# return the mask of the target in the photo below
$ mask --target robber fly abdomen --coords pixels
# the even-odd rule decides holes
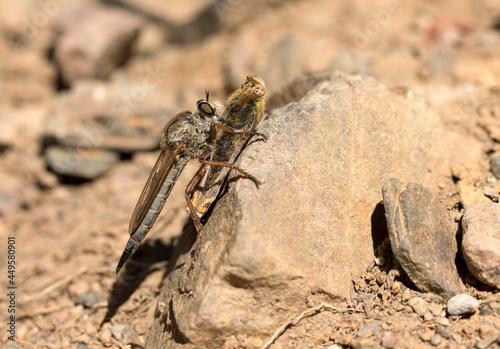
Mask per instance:
[[[175,183],[186,165],[190,159],[184,156],[181,156],[172,167],[158,192],[142,220],[134,214],[132,217],[129,228],[130,237],[126,245],[123,253],[118,264],[116,272],[118,273],[121,268],[133,253],[152,227],[156,221]],[[164,157],[164,154],[160,154],[160,157]],[[138,205],[141,200],[139,200],[137,204]],[[138,208],[136,205],[136,211]]]

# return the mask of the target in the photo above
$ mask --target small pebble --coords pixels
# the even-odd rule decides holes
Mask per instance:
[[[123,324],[119,324],[111,327],[111,332],[114,337],[119,341],[122,343],[129,343],[132,337],[132,330],[130,326],[128,325]]]
[[[448,301],[447,306],[447,310],[449,315],[464,315],[474,313],[477,309],[479,305],[478,301],[473,297],[466,294],[460,294],[453,297]]]
[[[57,186],[58,182],[58,177],[52,173],[51,172],[43,171],[39,171],[37,174],[37,184],[43,189],[51,189]]]
[[[453,332],[452,331],[452,336],[453,340],[459,344],[461,344],[462,341],[461,336]]]
[[[378,323],[377,321],[373,321],[364,327],[359,330],[357,334],[358,337],[368,337],[374,334],[379,331],[377,329]]]
[[[377,266],[381,266],[385,265],[386,261],[386,258],[382,256],[378,256],[380,257],[375,258],[375,263]]]
[[[432,321],[434,319],[434,315],[430,312],[426,312],[423,317],[424,321]]]
[[[443,339],[444,338],[437,334],[432,337],[430,342],[432,346],[437,346],[441,343]]]
[[[389,287],[389,282],[387,286],[391,289],[391,293],[394,295],[397,295],[402,293],[401,282],[395,281],[397,282],[392,283],[391,287],[390,285]]]
[[[398,339],[397,335],[393,332],[385,332],[382,337],[381,344],[384,348],[394,348],[396,345],[398,341]]]
[[[449,339],[452,338],[452,330],[450,327],[441,325],[438,325],[436,329],[436,334],[438,334],[445,338]]]
[[[492,337],[496,334],[497,334],[497,330],[495,326],[491,323],[489,322],[485,322],[480,326],[479,331],[479,335],[481,339],[484,339]]]
[[[500,315],[500,302],[492,301],[491,301],[484,304],[480,311],[480,315]]]
[[[439,317],[441,316],[437,317],[435,321],[436,321],[437,324],[445,326],[449,326],[450,324],[450,320],[444,317]]]
[[[76,297],[75,302],[76,305],[82,305],[86,308],[90,308],[96,304],[102,301],[103,298],[101,293],[100,292],[92,291],[88,291]]]
[[[405,290],[403,290],[402,299],[402,301],[407,302],[411,297],[412,299],[412,295],[409,289]]]
[[[97,336],[98,339],[102,344],[111,342],[112,337],[112,333],[110,329],[108,328],[104,328],[100,330]]]
[[[90,286],[88,282],[83,280],[79,280],[75,282],[68,286],[68,291],[71,297],[77,297],[84,293],[89,291],[90,290]]]
[[[440,316],[444,315],[443,310],[443,306],[440,304],[434,303],[430,303],[429,305],[429,309],[432,314],[436,316]]]
[[[498,202],[498,194],[495,189],[489,186],[484,186],[483,191],[484,195],[489,198],[493,200],[491,201]]]
[[[428,304],[426,301],[419,297],[414,297],[410,299],[409,299],[407,303],[408,303],[416,314],[422,317],[424,316],[428,309]]]

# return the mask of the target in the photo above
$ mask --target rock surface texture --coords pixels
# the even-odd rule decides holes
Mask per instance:
[[[147,342],[147,348],[220,348],[232,334],[247,335],[264,340],[292,316],[307,308],[308,302],[349,298],[352,278],[361,274],[373,259],[374,243],[372,222],[375,209],[382,199],[380,189],[388,178],[396,177],[406,182],[417,181],[432,188],[442,181],[450,166],[445,154],[454,146],[448,138],[440,119],[424,101],[406,90],[390,91],[372,78],[334,73],[307,93],[302,100],[272,111],[257,131],[269,135],[268,143],[252,142],[239,157],[236,164],[267,183],[258,190],[251,181],[232,175],[227,192],[217,203],[205,226],[200,257],[190,272],[191,259],[189,251],[195,238],[189,226],[179,240],[172,266],[161,289],[160,301]]]
[[[464,255],[469,271],[480,281],[488,285],[500,288],[500,204],[491,202],[489,203],[479,203],[466,207],[462,221],[464,234],[462,242],[462,247]]]
[[[427,292],[435,292],[448,299],[459,293],[463,290],[463,285],[458,275],[455,261],[458,250],[456,239],[457,228],[445,207],[424,187],[415,183],[411,183],[406,186],[397,179],[391,178],[383,189],[384,204],[390,240],[393,253],[402,267],[420,291]]]

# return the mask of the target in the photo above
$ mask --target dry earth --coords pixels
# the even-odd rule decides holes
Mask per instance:
[[[491,172],[490,161],[500,155],[500,4],[496,1],[445,1],[434,3],[420,0],[411,2],[387,1],[217,1],[213,11],[203,12],[209,1],[189,1],[173,1],[168,6],[159,1],[105,1],[109,4],[143,17],[144,21],[128,59],[100,82],[76,78],[69,87],[63,84],[56,61],[57,39],[65,18],[68,2],[24,0],[0,3],[0,231],[2,283],[4,292],[0,295],[1,345],[7,348],[143,348],[156,309],[159,292],[181,231],[188,222],[183,194],[185,185],[198,166],[191,164],[181,177],[164,212],[125,273],[117,278],[114,271],[126,240],[130,214],[157,155],[147,149],[158,127],[176,112],[191,108],[208,87],[213,98],[222,100],[249,73],[261,75],[267,81],[269,109],[279,106],[279,98],[272,95],[298,75],[335,70],[373,76],[387,87],[405,86],[427,100],[449,129],[482,143],[481,156],[450,171],[460,181],[461,199],[465,204],[492,200],[484,195],[484,185],[494,187],[498,198],[499,184]],[[321,304],[313,299],[304,299],[304,307],[288,314],[291,324],[269,347],[274,348],[429,348],[500,348],[500,342],[487,341],[500,333],[500,293],[477,282],[469,276],[464,278],[468,293],[480,300],[480,311],[466,317],[446,317],[444,301],[434,295],[419,293],[390,260],[382,267],[367,267],[367,274],[353,280],[355,294],[345,302]],[[132,156],[126,150],[104,175],[90,182],[59,176],[48,170],[44,150],[52,142],[46,131],[55,125],[80,125],[74,120],[103,112],[113,100],[129,114],[150,115],[149,124],[130,116],[126,122],[146,129]],[[8,338],[9,307],[7,263],[8,237],[15,237],[15,343]],[[225,340],[224,348],[258,348],[266,344],[261,340],[236,334]],[[458,221],[462,212],[451,190],[441,198]],[[421,313],[407,303],[413,297],[423,298],[429,310]],[[121,148],[127,147],[127,138],[115,138]],[[301,322],[294,321],[307,309]]]

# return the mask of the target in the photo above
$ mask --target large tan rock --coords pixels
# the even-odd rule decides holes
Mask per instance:
[[[188,273],[191,258],[188,252],[194,240],[194,233],[187,228],[178,244],[176,255],[161,292],[159,305],[148,339],[147,348],[200,348],[219,348],[234,333],[251,336],[256,342],[265,340],[292,315],[304,310],[308,301],[343,299],[350,297],[352,278],[360,275],[373,259],[374,233],[384,229],[371,223],[380,221],[374,209],[382,199],[381,189],[387,178],[396,177],[405,182],[418,182],[432,189],[449,174],[448,154],[453,147],[440,119],[423,100],[404,89],[392,92],[372,78],[331,73],[299,102],[274,111],[257,131],[270,135],[267,143],[255,142],[248,146],[236,163],[266,183],[260,190],[250,181],[236,177],[231,178],[228,191],[217,203],[206,225],[200,256],[194,268]]]

